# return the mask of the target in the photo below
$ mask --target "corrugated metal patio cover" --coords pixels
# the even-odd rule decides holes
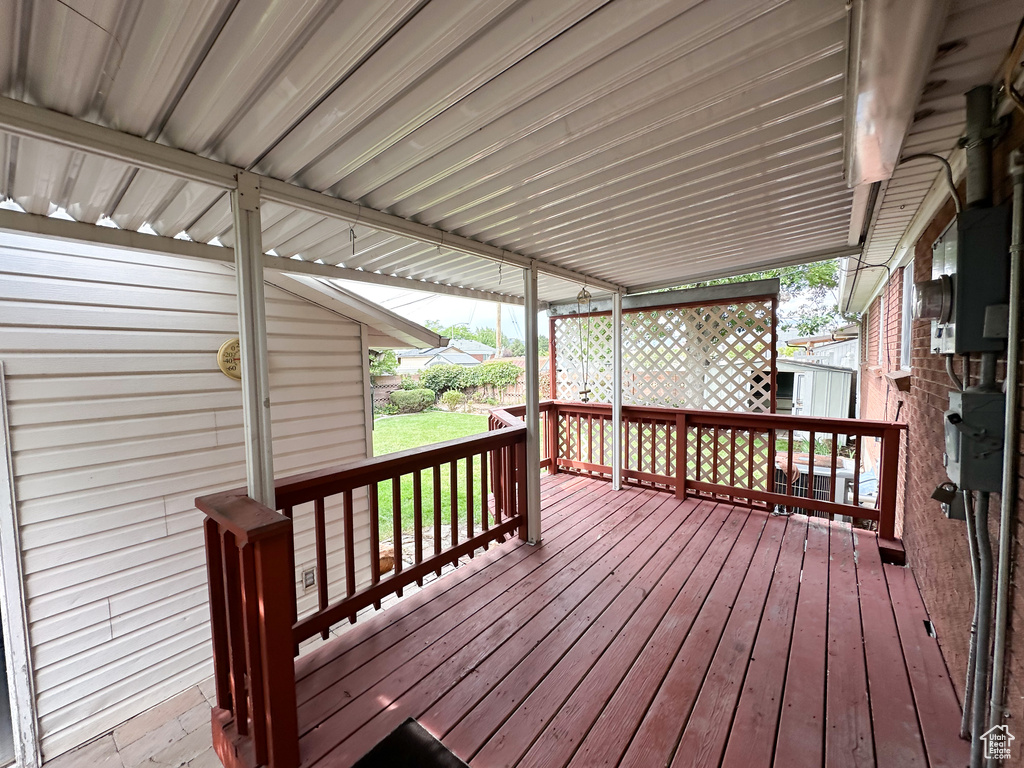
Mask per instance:
[[[633,289],[818,257],[846,250],[853,194],[843,181],[843,118],[848,29],[846,0],[391,0],[181,0],[177,2],[14,0],[0,4],[0,31],[7,36],[0,59],[3,95],[272,177]],[[22,135],[7,134],[0,149],[0,193],[35,215],[63,209],[77,221],[93,224],[108,216],[118,227],[229,245],[233,239],[226,191]],[[276,255],[511,295],[523,294],[519,272],[490,261],[276,203],[263,206],[264,248]],[[574,284],[547,275],[540,280],[543,300],[575,295]]]

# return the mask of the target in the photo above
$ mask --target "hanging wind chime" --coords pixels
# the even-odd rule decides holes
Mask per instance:
[[[592,297],[585,284],[576,297],[577,305],[577,315],[579,336],[581,347],[582,387],[579,391],[581,402],[588,403],[590,394],[588,370],[589,369],[590,347],[591,319],[589,309]],[[586,335],[584,340],[582,315],[585,307],[587,308],[587,326]]]

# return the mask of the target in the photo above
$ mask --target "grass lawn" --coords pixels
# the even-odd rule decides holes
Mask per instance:
[[[386,454],[481,433],[487,432],[487,417],[483,415],[437,411],[384,417],[375,420],[373,439],[375,457]],[[392,482],[386,481],[379,484],[379,513],[380,537],[383,542],[392,538]],[[408,474],[401,479],[402,536],[411,536],[414,526],[413,476]],[[457,465],[457,503],[460,539],[465,539],[466,521],[466,461],[462,460]],[[441,498],[441,518],[444,525],[450,524],[451,495],[450,491],[451,465],[443,465],[440,472]],[[423,506],[423,526],[433,525],[433,475],[430,469],[422,472]],[[474,529],[480,531],[480,460],[475,458],[473,470]]]

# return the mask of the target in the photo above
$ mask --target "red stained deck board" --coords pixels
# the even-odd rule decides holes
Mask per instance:
[[[680,739],[672,765],[681,768],[694,765],[718,765],[721,760],[731,723],[764,610],[768,592],[783,544],[792,539],[787,530],[787,518],[773,517],[768,520],[759,546],[725,628],[723,636]],[[793,522],[794,528],[800,530],[802,526]]]
[[[474,681],[484,673],[480,669],[492,661],[499,666],[512,665],[545,639],[563,618],[575,611],[606,579],[609,572],[635,573],[649,557],[649,540],[663,528],[677,527],[660,507],[676,505],[675,501],[660,494],[649,502],[651,514],[585,570],[581,570],[572,582],[563,586],[551,584],[551,597],[532,606],[526,600],[508,615],[510,632],[499,631],[498,624],[487,627],[480,638],[474,638],[464,644],[452,644],[453,653],[432,671],[395,699],[369,723],[338,748],[338,757],[358,758],[409,716],[417,716],[442,694],[464,679]],[[466,669],[473,670],[467,679],[463,677]],[[685,506],[691,510],[695,505],[690,500]],[[670,531],[661,531],[661,541]]]
[[[701,623],[705,604],[723,599],[731,600],[739,583],[735,574],[743,575],[760,537],[765,521],[764,515],[751,514],[747,517],[744,526],[723,567],[709,590],[694,601],[678,601],[671,608],[601,712],[569,764],[579,766],[615,765],[627,747],[645,711],[653,699],[673,660],[694,626]],[[705,631],[715,631],[711,626]]]
[[[786,526],[785,518],[768,516],[745,569],[742,562],[730,562],[730,568],[720,576],[679,650],[620,762],[624,766],[635,768],[668,764],[672,761],[682,730],[703,687],[705,705],[713,698],[729,696],[725,679],[730,671],[714,664],[723,634],[731,628],[733,632],[724,642],[723,653],[725,664],[732,667],[742,654],[742,665],[737,671],[740,681],[750,652],[743,649],[743,629],[738,625],[749,619],[752,626],[749,632],[751,646]],[[683,765],[705,764],[696,759],[699,755],[691,751],[686,756]],[[578,765],[587,765],[584,748],[575,759]],[[712,712],[724,701],[712,702]],[[730,721],[734,705],[728,704]]]
[[[777,768],[802,765],[820,766],[823,762],[825,715],[826,657],[827,653],[829,526],[815,518],[808,521],[807,540],[788,662],[774,761]]]
[[[960,719],[959,715],[960,707],[936,638],[927,633],[924,623],[929,618],[914,577],[909,568],[885,564],[884,569],[917,710],[927,755],[933,768],[961,768],[969,762],[970,742],[959,738]]]
[[[668,541],[656,551],[640,573],[621,589],[605,612],[580,615],[578,624],[567,622],[546,642],[540,645],[491,691],[456,726],[447,700],[443,700],[422,719],[425,726],[444,735],[445,745],[466,759],[472,757],[522,701],[539,685],[546,685],[556,691],[564,691],[578,682],[644,600],[663,579],[678,584],[689,572],[708,544],[724,520],[724,515],[719,514],[717,522],[707,522],[715,505],[706,503],[699,505],[672,537],[685,542],[687,546],[675,547]],[[535,699],[530,711],[538,715],[543,710]],[[694,552],[690,561],[679,552]]]
[[[865,531],[854,531],[854,542],[857,556],[855,560],[860,594],[860,604],[863,621],[863,638],[868,676],[868,685],[877,768],[925,768],[927,763],[906,665],[875,535]]]
[[[807,532],[807,517],[791,516],[789,522],[779,558],[768,595],[732,725],[727,735],[728,740],[721,768],[766,768],[771,765],[785,681],[786,663],[792,636],[801,569]]]
[[[873,768],[875,764],[860,611],[855,568],[852,531],[837,526],[832,528],[830,540],[828,663],[826,699],[825,760],[829,768]]]
[[[660,502],[656,494],[644,491],[601,524],[602,534],[595,541],[584,536],[568,546],[561,557],[544,563],[510,589],[498,588],[495,597],[500,597],[500,610],[493,610],[494,598],[487,598],[461,610],[465,620],[439,637],[432,631],[425,637],[421,631],[403,639],[386,654],[357,669],[323,694],[308,702],[310,710],[330,714],[304,741],[303,759],[314,762],[327,754],[377,712],[390,705],[403,693],[451,657],[464,651],[458,658],[458,669],[454,661],[447,666],[456,677],[483,659],[494,646],[554,600],[567,612],[578,602],[577,595],[568,589],[578,576],[638,527],[647,525]],[[634,515],[634,506],[641,506],[641,511]]]
[[[562,703],[542,731],[522,726],[518,721],[529,717],[539,690],[534,693],[474,759],[484,765],[507,761],[512,763],[523,754],[521,765],[542,768],[566,764],[649,640],[663,622],[678,623],[686,618],[687,611],[691,619],[711,588],[746,519],[746,515],[733,513],[725,508],[725,521],[681,589],[658,592],[656,603],[654,592],[647,599],[571,694],[563,690],[557,691]]]
[[[679,591],[686,588],[695,573],[698,579],[713,580],[713,573],[705,578],[698,567],[711,545],[717,542],[718,559],[715,568],[719,567],[741,527],[742,519],[736,515],[730,526],[724,527],[730,516],[728,508],[704,502],[711,512],[703,525],[688,541],[676,544],[682,549],[663,580],[647,593],[627,590],[603,621],[595,622],[580,641],[545,677],[501,727],[474,756],[474,762],[483,765],[504,761],[513,762],[527,752],[537,735],[554,720],[553,729],[565,728],[567,742],[573,734],[577,716],[582,718],[586,712],[588,690],[577,688],[584,679],[593,690],[606,686],[613,691],[616,676],[621,677],[663,617]],[[704,570],[710,570],[717,554],[712,553]],[[559,764],[557,755],[550,751],[547,756],[553,764]],[[612,623],[611,618],[625,618],[624,623]],[[600,673],[592,671],[598,661],[602,666]],[[571,748],[563,757],[562,762],[571,758]]]
[[[471,577],[483,569],[488,568],[487,578],[493,579],[499,570],[507,570],[529,554],[530,548],[516,537],[504,545],[494,549],[487,557],[462,566],[433,583],[430,590],[420,592],[404,601],[402,612],[388,611],[373,616],[374,621],[360,624],[348,631],[345,636],[345,643],[327,645],[296,660],[296,679],[300,681],[344,653],[348,653],[360,643],[376,635],[384,635],[395,623],[401,623],[401,630],[408,633],[412,624],[428,616],[429,612],[412,613],[430,602],[432,610],[445,609],[477,586],[469,582]],[[545,536],[552,541],[574,529],[585,530],[587,518],[578,514],[578,508],[587,505],[590,490],[585,480],[571,475],[560,475],[545,483],[541,509],[545,512]]]
[[[963,765],[969,745],[957,738],[959,708],[936,642],[923,630],[926,614],[910,572],[880,563],[874,535],[802,516],[778,517],[704,499],[679,502],[667,494],[629,490],[613,494],[605,482],[557,474],[543,482],[544,544],[535,548],[508,540],[297,663],[314,718],[327,720],[300,738],[303,768],[348,767],[398,723],[412,715],[475,768],[503,765],[549,766],[618,764],[623,749],[630,765],[664,765],[674,754],[677,765],[750,766],[842,766],[852,743],[870,765],[915,743],[924,749],[906,764]],[[347,691],[356,701],[343,697],[314,712],[313,703]],[[319,678],[338,681],[317,694],[308,684]],[[661,750],[644,751],[650,736],[662,743]],[[612,730],[612,751],[597,748]],[[918,717],[906,718],[908,696]]]
[[[587,531],[609,531],[634,508],[653,496],[654,492],[630,492],[595,505],[592,497],[584,512],[580,511],[587,497],[567,503],[572,510],[561,525],[553,526],[547,537],[547,543],[539,550],[516,542],[514,551],[503,556],[499,547],[445,577],[456,577],[465,569],[466,574],[458,584],[430,600],[422,591],[410,600],[423,604],[410,614],[406,608],[387,631],[374,631],[375,627],[368,623],[362,633],[356,628],[343,644],[329,645],[312,654],[304,667],[305,674],[299,678],[298,689],[300,731],[304,732],[316,725],[325,701],[314,704],[309,703],[324,691],[338,684],[351,670],[361,670],[374,660],[387,655],[389,668],[397,665],[399,656],[396,646],[413,638],[426,644],[445,628],[444,622],[436,623],[434,619],[447,616],[449,611],[458,610],[470,613],[493,600],[508,600],[504,594],[536,569],[553,560],[562,563],[559,557],[563,547],[582,552],[588,544],[579,536]],[[471,577],[485,567],[487,572],[479,574],[487,583],[483,586]],[[524,561],[530,562],[528,567],[521,566]]]
[[[559,621],[549,634],[536,642],[532,633],[519,633],[465,679],[418,716],[419,721],[433,732],[446,734],[464,719],[463,733],[482,734],[483,739],[500,725],[501,719],[487,721],[481,711],[474,711],[472,716],[465,717],[478,703],[492,712],[507,713],[511,708],[510,699],[529,692],[598,617],[629,587],[650,590],[672,562],[672,548],[663,545],[673,537],[690,537],[705,519],[709,510],[688,499],[685,503],[672,502],[671,509],[661,509],[666,519],[622,564],[617,567],[570,613]],[[475,752],[478,744],[464,745],[457,742],[454,734],[445,738],[446,745],[457,754],[469,756]]]

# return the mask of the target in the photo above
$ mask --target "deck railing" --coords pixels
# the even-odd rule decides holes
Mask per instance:
[[[623,479],[626,483],[674,491],[679,496],[700,495],[743,504],[875,521],[880,539],[895,538],[896,494],[902,424],[876,421],[646,407],[623,406]],[[546,416],[545,445],[551,471],[571,471],[610,479],[612,469],[612,406],[546,400],[541,407]],[[873,478],[863,468],[867,440],[879,441],[879,462]],[[861,489],[869,483],[877,489],[869,495]]]
[[[526,426],[512,415],[497,410],[491,417],[488,433],[291,477],[276,483],[277,512],[246,497],[244,489],[198,498],[196,506],[208,516],[205,522],[217,706],[213,713],[214,745],[223,763],[295,768],[299,759],[293,658],[300,643],[319,634],[325,638],[330,627],[393,594],[454,562],[514,533],[526,536]],[[318,609],[299,621],[297,617],[295,553],[292,519],[295,508],[312,503]],[[328,600],[327,539],[328,498],[341,497],[346,596],[332,603]],[[355,508],[364,497],[369,511],[370,584],[356,584]],[[379,483],[390,485],[394,572],[382,577],[380,570]],[[411,478],[414,525],[412,565],[403,563],[402,480]],[[442,510],[441,469],[447,464],[450,472],[450,505]],[[433,552],[424,552],[423,527],[425,513],[433,525]],[[451,543],[442,545],[442,512],[448,512]],[[431,479],[431,494],[424,494],[424,474]],[[466,506],[459,501],[459,491],[465,489]],[[459,467],[465,485],[459,486]]]

